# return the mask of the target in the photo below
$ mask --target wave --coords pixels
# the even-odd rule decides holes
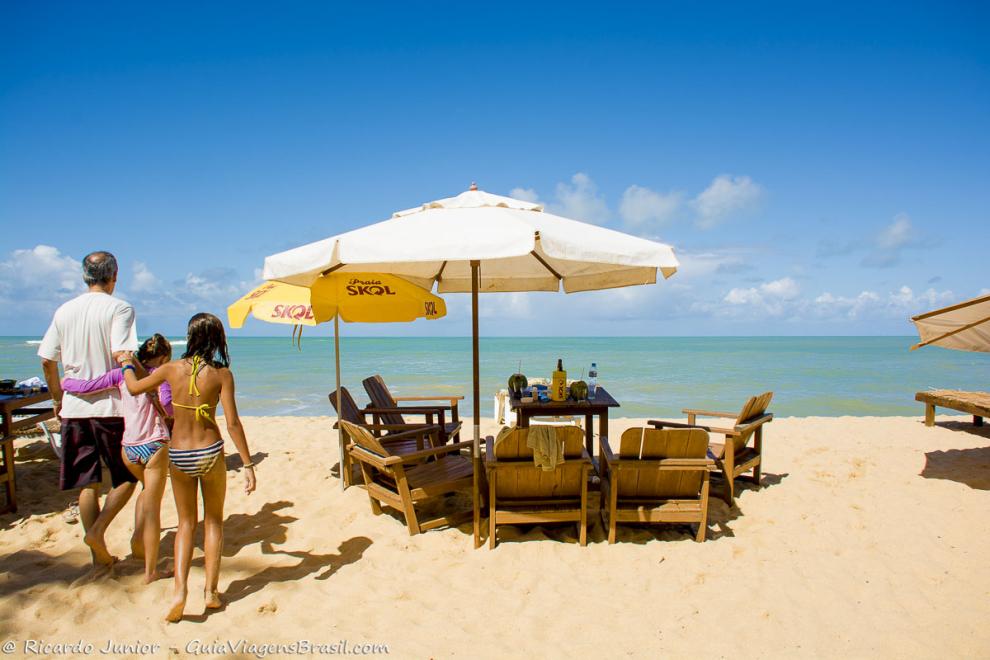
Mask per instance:
[[[25,343],[28,345],[40,345],[42,342],[42,340],[27,340]]]

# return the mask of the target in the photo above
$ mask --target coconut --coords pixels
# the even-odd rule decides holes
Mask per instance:
[[[586,382],[582,380],[578,380],[573,382],[570,386],[570,394],[573,399],[579,401],[586,400],[588,396],[588,386]]]
[[[515,373],[508,378],[508,388],[510,392],[521,394],[523,389],[528,386],[528,381],[525,375],[519,373]]]

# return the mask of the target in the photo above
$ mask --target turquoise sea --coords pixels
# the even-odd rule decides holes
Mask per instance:
[[[780,416],[921,415],[923,406],[912,400],[916,391],[931,387],[986,390],[990,385],[990,355],[927,348],[909,353],[912,337],[717,337],[695,338],[649,337],[606,337],[600,338],[485,338],[481,339],[482,416],[493,417],[492,396],[521,365],[525,375],[548,377],[560,357],[570,377],[577,377],[594,361],[599,365],[599,381],[622,405],[611,414],[630,417],[678,416],[684,406],[737,410],[748,396],[768,389],[776,392],[772,410]],[[243,415],[331,415],[327,394],[334,386],[333,339],[306,337],[299,351],[287,337],[270,338],[232,338],[230,344],[239,408]],[[396,394],[465,394],[461,417],[470,418],[471,338],[341,338],[342,380],[361,405],[367,401],[360,380],[369,375],[380,373]],[[1,337],[0,342],[0,379],[42,376],[36,352],[38,337]]]

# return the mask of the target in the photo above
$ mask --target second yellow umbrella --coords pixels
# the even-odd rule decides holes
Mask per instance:
[[[446,307],[443,299],[397,276],[372,273],[332,273],[318,279],[309,287],[266,281],[228,307],[228,321],[232,328],[241,328],[248,315],[267,322],[300,326],[314,326],[332,319],[334,323],[334,342],[336,385],[338,406],[341,399],[339,335],[339,318],[349,322],[408,322],[419,318],[436,319],[446,315]],[[346,488],[343,430],[338,427],[338,435],[341,457],[341,486]]]

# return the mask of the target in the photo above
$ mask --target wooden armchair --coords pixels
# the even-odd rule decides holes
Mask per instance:
[[[601,497],[601,512],[610,545],[616,541],[616,525],[622,522],[675,523],[697,523],[696,542],[703,542],[706,537],[710,474],[715,462],[706,457],[708,433],[700,429],[661,430],[642,428],[630,428],[621,435],[618,455],[612,452],[607,437],[600,437]]]
[[[374,416],[377,423],[392,424],[406,424],[403,414],[423,415],[426,422],[432,424],[434,419],[442,430],[440,438],[442,443],[459,435],[460,425],[457,402],[464,399],[462,395],[415,396],[393,396],[381,376],[376,374],[363,380],[362,383],[372,404],[365,410]],[[419,402],[423,405],[407,406],[399,406],[400,402]],[[447,401],[449,405],[423,404],[431,401]],[[451,422],[446,421],[446,412],[450,412]]]
[[[563,462],[550,472],[534,465],[533,450],[526,445],[529,428],[516,429],[501,439],[496,447],[493,437],[486,438],[486,456],[485,467],[488,480],[489,548],[495,549],[497,526],[501,524],[521,524],[567,522],[578,522],[579,544],[585,547],[587,540],[587,508],[589,475],[592,469],[591,460],[584,446],[584,431],[577,426],[556,427],[557,438],[563,440]]]
[[[709,448],[709,455],[713,457],[717,466],[722,472],[726,483],[725,500],[731,506],[734,501],[734,479],[743,478],[752,481],[759,489],[761,477],[763,426],[773,420],[773,414],[766,411],[773,397],[773,392],[766,392],[750,398],[739,413],[710,411],[695,409],[685,409],[681,411],[688,416],[688,424],[654,420],[647,422],[656,428],[699,428],[709,432],[723,435],[726,441],[722,444],[712,443]],[[734,423],[732,428],[698,425],[696,421],[698,416],[733,419]],[[741,476],[752,470],[752,476]],[[753,438],[753,446],[748,445],[750,438]]]
[[[345,421],[340,422],[350,441],[348,448],[351,458],[359,463],[374,515],[382,514],[382,504],[403,512],[410,535],[445,525],[454,525],[472,518],[473,510],[422,521],[418,520],[415,503],[459,490],[473,493],[473,469],[471,460],[459,454],[461,449],[471,447],[473,442],[463,442],[437,446],[440,430],[438,426],[426,427],[394,434],[383,438],[377,438],[367,428]],[[394,453],[389,445],[392,441],[418,435],[431,437],[430,448],[405,454]]]
[[[369,422],[367,410],[359,408],[346,388],[341,386],[341,403],[337,403],[337,390],[332,390],[327,397],[340,419],[369,430],[374,437],[387,441],[390,451],[395,454],[405,455],[432,447],[429,434],[406,434],[405,432],[431,427],[431,424],[381,424]],[[341,474],[345,486],[353,485],[353,469],[349,454],[342,442],[340,449],[341,461]],[[338,429],[339,422],[334,424],[333,428]]]

